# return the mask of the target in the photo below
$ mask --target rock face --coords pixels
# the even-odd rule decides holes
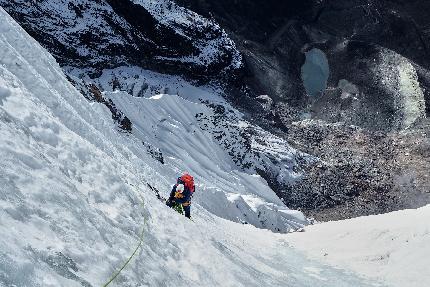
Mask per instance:
[[[220,135],[214,134],[223,147],[231,150],[231,157],[238,166],[260,173],[288,206],[302,209],[320,219],[336,219],[420,206],[430,202],[428,169],[430,165],[429,145],[430,85],[430,2],[417,0],[343,0],[288,0],[284,1],[266,0],[220,0],[216,1],[198,0],[152,0],[45,1],[0,0],[0,5],[53,54],[66,70],[79,68],[95,78],[104,70],[124,65],[132,65],[163,73],[178,74],[199,82],[217,81],[224,83],[227,98],[248,116],[251,127],[236,131],[241,148],[234,148],[229,137],[222,134],[224,125],[232,126],[223,119],[225,111],[220,111],[212,123],[220,128]],[[318,73],[303,73],[306,56],[311,51],[320,51],[328,63],[328,69],[323,65]],[[289,145],[312,156],[307,158],[282,159],[282,147]],[[148,86],[113,81],[112,85],[129,89],[131,94],[147,93]],[[286,181],[282,175],[286,169],[294,169],[305,176]],[[306,90],[304,80],[323,82],[311,92]],[[115,110],[114,118],[122,125],[123,115]],[[273,153],[269,146],[277,146]]]
[[[369,130],[384,131],[398,131],[408,128],[416,121],[425,117],[425,103],[424,94],[419,82],[417,72],[414,66],[409,60],[394,52],[376,45],[355,41],[348,41],[329,54],[331,59],[336,59],[331,66],[332,71],[329,89],[325,90],[321,96],[311,102],[311,112],[314,118],[320,119],[330,122],[343,122],[347,124],[360,126]]]
[[[199,80],[234,72],[241,66],[241,58],[235,47],[234,43],[217,24],[177,5],[170,1],[153,1],[143,0],[137,1],[103,0],[93,1],[85,0],[73,1],[69,0],[60,2],[47,0],[34,2],[1,0],[0,5],[36,39],[53,54],[62,66],[71,66],[92,69],[92,73],[100,73],[101,69],[114,67],[127,64],[167,73],[182,74]]]
[[[333,124],[322,121],[308,120],[292,124],[289,136],[289,142],[304,151],[317,157],[320,161],[307,166],[304,178],[300,181],[293,185],[277,187],[288,205],[298,207],[313,215],[320,220],[326,220],[339,219],[390,211],[396,209],[413,208],[430,202],[428,169],[430,165],[428,154],[430,138],[428,122],[423,122],[415,129],[407,132],[386,134],[373,132],[340,123]]]
[[[303,23],[311,21],[316,17],[320,6],[319,1],[313,0],[306,0],[302,1],[294,0],[279,1],[271,0],[264,1],[260,0],[251,1],[241,0],[236,1],[222,0],[218,1],[194,0],[189,1],[177,0],[184,6],[204,15],[212,15],[230,34],[235,41],[244,58],[246,65],[242,81],[247,85],[257,94],[267,94],[277,100],[288,101],[290,105],[301,107],[306,106],[305,92],[300,75],[301,66],[305,58],[302,50],[305,44],[309,42],[309,36]]]

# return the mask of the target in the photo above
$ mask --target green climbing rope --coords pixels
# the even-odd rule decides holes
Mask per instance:
[[[174,203],[172,207],[172,208],[180,214],[182,215],[184,214],[184,210],[182,204],[176,203]]]
[[[143,242],[145,226],[146,224],[146,218],[144,215],[144,223],[142,227],[142,231],[139,238],[139,242],[133,253],[131,255],[118,271],[115,272],[111,277],[102,287],[106,287],[110,285],[122,271],[130,262],[133,258],[141,246]],[[142,197],[140,195],[141,201],[142,210],[144,210],[144,202]]]

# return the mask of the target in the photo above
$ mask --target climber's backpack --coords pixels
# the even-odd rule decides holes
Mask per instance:
[[[178,184],[182,184],[191,192],[191,196],[194,193],[195,189],[194,182],[194,178],[190,175],[185,173],[179,178],[178,179]]]

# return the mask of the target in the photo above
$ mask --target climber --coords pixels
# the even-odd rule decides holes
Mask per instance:
[[[182,205],[186,217],[191,219],[190,209],[191,203],[191,199],[194,192],[195,191],[194,180],[192,176],[186,173],[185,172],[182,176],[177,179],[177,183],[173,187],[169,198],[166,202],[166,205],[173,208],[177,204]]]

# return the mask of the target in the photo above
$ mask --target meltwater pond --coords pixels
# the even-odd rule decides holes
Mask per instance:
[[[326,89],[327,83],[329,76],[329,64],[326,56],[324,52],[318,49],[314,48],[306,53],[306,59],[301,71],[303,83],[305,87],[307,94],[311,96],[317,96]]]

